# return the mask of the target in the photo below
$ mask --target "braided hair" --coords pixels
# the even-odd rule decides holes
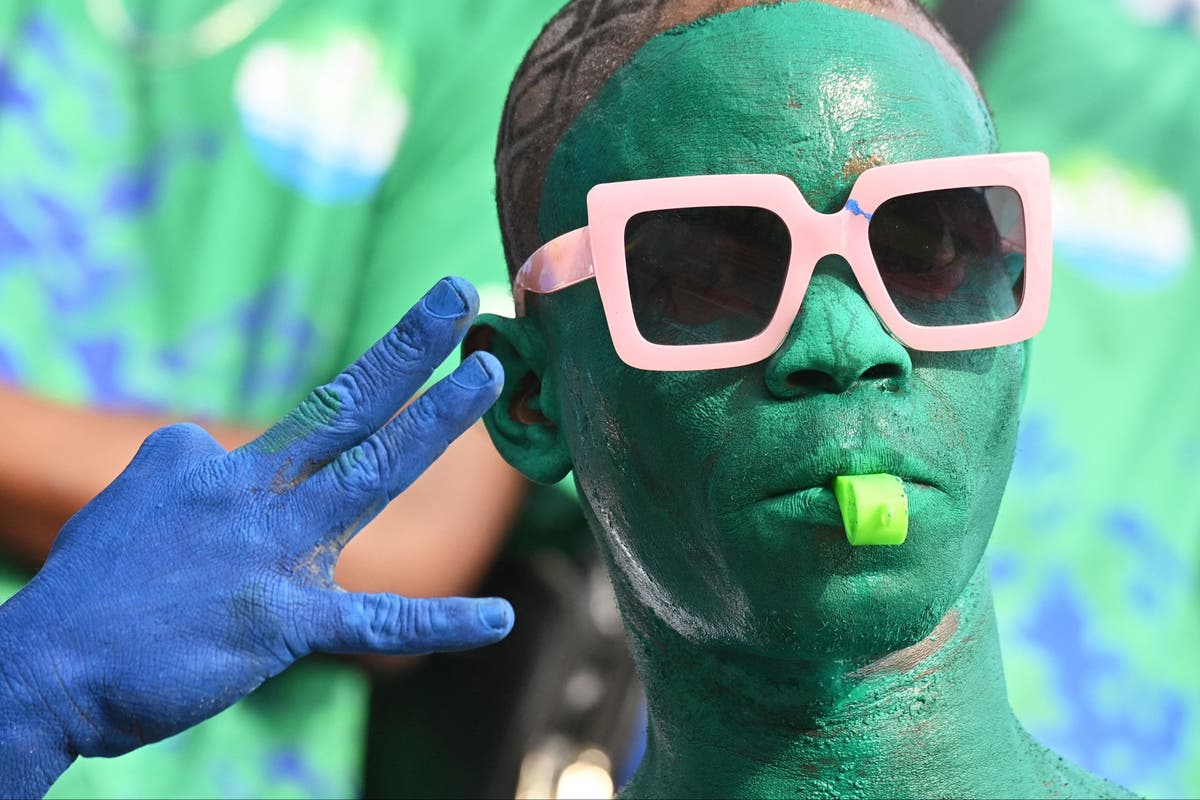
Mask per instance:
[[[579,114],[605,84],[648,40],[669,29],[746,7],[773,5],[797,0],[572,0],[547,23],[525,56],[511,84],[501,122],[496,155],[496,192],[504,248],[511,276],[542,243],[536,229],[543,182],[555,147]],[[950,42],[948,35],[917,0],[825,0],[848,9],[893,16],[914,11],[928,24],[929,35]]]

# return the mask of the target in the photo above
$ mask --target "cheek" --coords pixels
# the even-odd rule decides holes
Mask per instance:
[[[974,445],[974,466],[981,477],[1003,489],[1007,481],[1014,455],[1020,408],[1021,383],[1024,364],[1024,349],[1022,345],[1011,345],[994,351],[993,367],[985,374],[980,376],[969,389],[971,418],[976,422],[970,431]]]
[[[923,353],[911,351],[916,380],[934,401],[933,414],[943,417],[938,424],[948,424],[957,431],[957,438],[976,461],[975,467],[986,465],[998,466],[1011,457],[1011,453],[995,451],[995,445],[1014,440],[1015,428],[1019,415],[1021,385],[1025,352],[1022,344],[990,349],[944,353]]]
[[[959,428],[958,438],[963,448],[963,487],[969,520],[968,527],[983,544],[988,538],[1005,489],[1015,453],[1024,353],[1022,345],[1014,345],[994,350],[960,354],[968,363],[964,369],[954,371],[944,387]]]
[[[623,366],[597,381],[597,373],[562,369],[564,433],[571,447],[577,485],[625,608],[640,608],[687,637],[706,642],[721,635],[721,621],[745,616],[736,612],[736,591],[713,591],[714,576],[722,571],[713,558],[712,528],[703,477],[710,435],[719,435],[719,428],[709,416],[705,395],[691,403],[687,398],[696,396],[664,373],[634,373]]]
[[[603,372],[563,369],[565,422],[577,476],[585,486],[598,488],[601,483],[622,494],[624,503],[631,507],[639,505],[673,515],[682,509],[695,509],[694,496],[698,496],[707,452],[711,452],[710,439],[721,432],[711,409],[714,397],[710,389],[690,386],[689,375],[637,371],[623,365]]]

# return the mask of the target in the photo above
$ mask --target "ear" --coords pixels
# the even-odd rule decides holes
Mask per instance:
[[[463,340],[462,357],[478,350],[490,352],[501,362],[506,376],[500,398],[482,418],[494,444],[506,461],[532,481],[552,485],[563,479],[572,467],[570,454],[558,423],[558,406],[544,391],[545,349],[543,334],[536,324],[526,318],[513,319],[482,313]]]

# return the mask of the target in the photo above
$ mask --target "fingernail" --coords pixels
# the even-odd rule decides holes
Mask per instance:
[[[473,354],[465,360],[453,374],[453,380],[461,386],[470,389],[478,389],[493,381],[493,376],[484,359],[477,354]]]
[[[456,318],[462,316],[468,309],[466,300],[453,282],[447,278],[443,278],[426,296],[424,302],[425,308],[431,313],[441,318]]]
[[[513,625],[513,614],[511,606],[505,601],[497,599],[492,599],[480,604],[479,609],[479,615],[484,624],[494,630],[507,630]]]

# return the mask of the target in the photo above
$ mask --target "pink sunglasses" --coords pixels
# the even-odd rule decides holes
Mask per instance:
[[[829,254],[845,257],[875,314],[894,338],[914,350],[947,351],[995,347],[1029,339],[1041,329],[1048,313],[1051,266],[1050,180],[1048,160],[1041,152],[950,157],[867,168],[857,179],[843,210],[829,215],[812,210],[790,178],[773,174],[716,175],[651,179],[596,185],[587,196],[589,226],[563,234],[538,249],[518,271],[513,288],[518,317],[525,314],[525,292],[547,294],[595,277],[616,354],[631,367],[649,370],[702,370],[740,366],[764,360],[782,345],[801,305],[818,260]]]

